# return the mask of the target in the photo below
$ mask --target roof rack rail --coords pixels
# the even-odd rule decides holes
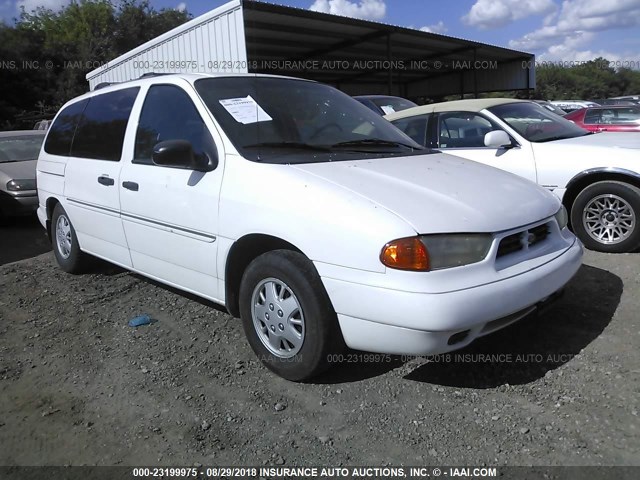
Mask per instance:
[[[102,82],[95,86],[94,91],[97,90],[113,85],[120,83],[121,82]]]
[[[147,72],[138,77],[140,79],[152,77],[167,75],[169,75],[172,73],[165,73],[151,72]]]
[[[94,89],[94,91],[97,90],[108,87],[109,86],[136,80],[141,79],[154,77],[166,75],[170,75],[172,73],[170,73],[146,72],[136,79],[127,80],[123,82],[102,82],[97,85]]]

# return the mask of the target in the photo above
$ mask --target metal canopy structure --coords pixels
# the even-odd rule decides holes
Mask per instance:
[[[350,94],[387,94],[414,97],[426,96],[436,98],[448,95],[477,94],[483,92],[531,89],[535,87],[534,55],[468,40],[373,22],[254,1],[244,0],[243,11],[247,57],[252,72],[277,73],[308,78],[333,85]]]
[[[135,79],[146,73],[268,73],[308,78],[333,85],[352,95],[385,94],[412,98],[425,97],[439,99],[447,95],[476,94],[493,91],[523,90],[535,88],[534,55],[468,40],[378,23],[249,0],[232,0],[128,52],[87,74],[91,89],[103,82],[120,82]]]

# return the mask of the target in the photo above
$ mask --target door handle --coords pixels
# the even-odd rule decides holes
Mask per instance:
[[[124,181],[122,184],[122,186],[126,189],[134,191],[138,191],[139,190],[139,186],[138,183],[129,181]]]
[[[107,176],[99,176],[97,180],[100,184],[107,186],[111,186],[115,184],[114,179],[110,178]]]

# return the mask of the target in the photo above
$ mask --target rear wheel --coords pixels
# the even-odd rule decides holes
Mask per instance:
[[[267,367],[281,377],[294,381],[303,381],[319,374],[329,366],[330,355],[342,351],[344,345],[334,310],[322,283],[312,263],[300,253],[286,250],[277,250],[260,255],[249,265],[242,278],[239,297],[241,317],[247,338],[254,352]]]
[[[640,189],[627,183],[612,181],[601,181],[593,184],[585,188],[576,198],[571,209],[571,219],[573,230],[586,246],[593,250],[611,253],[631,252],[640,248],[640,229],[637,224],[640,217]]]
[[[60,204],[57,204],[54,209],[52,217],[52,236],[51,234],[52,247],[56,261],[63,270],[69,273],[80,273],[86,268],[88,261],[88,256],[80,250],[75,230],[72,225],[66,212]]]

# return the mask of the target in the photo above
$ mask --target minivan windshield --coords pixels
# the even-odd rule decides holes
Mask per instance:
[[[545,142],[582,136],[590,134],[590,133],[570,121],[555,114],[547,110],[543,107],[535,103],[529,102],[516,102],[514,103],[507,103],[489,108],[490,112],[497,116],[527,140],[533,142]]]
[[[425,149],[377,114],[347,95],[331,87],[311,81],[276,77],[260,77],[244,76],[200,79],[195,84],[196,90],[240,154],[249,160],[276,163],[307,163],[409,155],[417,153],[427,153]]]

